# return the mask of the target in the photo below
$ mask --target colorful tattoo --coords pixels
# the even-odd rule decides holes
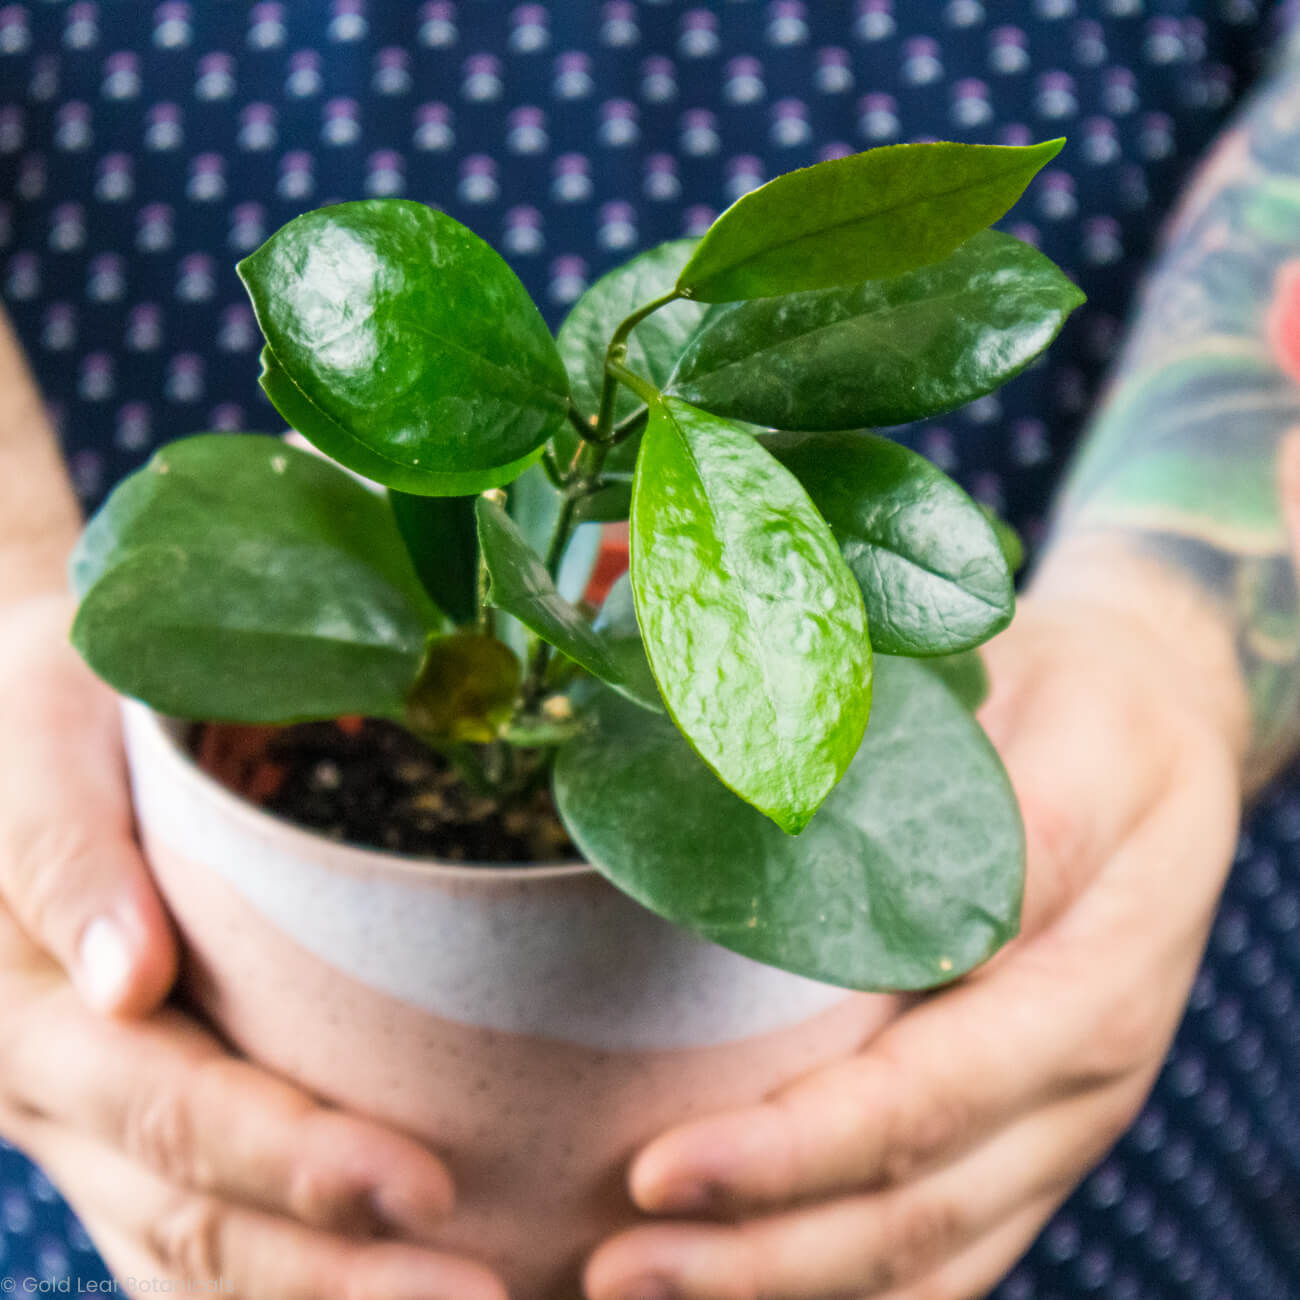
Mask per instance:
[[[1280,470],[1284,446],[1290,458],[1300,449],[1300,43],[1293,44],[1204,163],[1167,230],[1156,266],[1142,291],[1131,335],[1059,500],[1053,538],[1095,530],[1115,532],[1172,560],[1204,586],[1233,619],[1253,720],[1251,768],[1257,780],[1300,749],[1300,603]],[[1300,503],[1291,503],[1292,516],[1300,519]]]

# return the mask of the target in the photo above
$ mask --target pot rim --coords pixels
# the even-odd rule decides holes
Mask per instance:
[[[180,742],[175,730],[196,725],[192,720],[166,717],[138,700],[123,698],[123,706],[151,744],[170,763],[175,778],[189,786],[194,794],[227,816],[264,834],[272,827],[276,835],[300,846],[303,854],[352,870],[372,870],[378,865],[391,872],[460,881],[484,881],[485,875],[495,882],[539,881],[599,875],[591,864],[581,860],[531,863],[456,863],[404,854],[382,848],[361,846],[335,840],[252,804],[207,773]]]

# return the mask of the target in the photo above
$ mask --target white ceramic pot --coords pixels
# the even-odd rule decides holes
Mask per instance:
[[[848,1055],[897,1012],[896,999],[853,994],[771,969],[696,938],[634,904],[586,865],[504,868],[449,865],[341,845],[262,812],[202,773],[177,740],[183,729],[130,702],[124,709],[127,746],[142,842],[183,938],[186,990],[229,1040],[250,1057],[331,1101],[409,1130],[430,1142],[450,1164],[459,1200],[441,1241],[500,1270],[517,1300],[546,1300],[572,1288],[586,1253],[609,1231],[636,1219],[623,1187],[626,1162],[639,1144],[676,1121],[758,1098],[819,1064]]]

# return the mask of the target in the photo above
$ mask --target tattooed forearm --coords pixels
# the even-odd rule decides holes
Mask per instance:
[[[1256,782],[1300,748],[1300,600],[1282,483],[1284,459],[1300,465],[1300,48],[1292,47],[1224,135],[1190,188],[1165,236],[1163,251],[1143,291],[1131,335],[1060,500],[1053,539],[1106,532],[1173,562],[1200,585],[1230,619],[1252,713],[1250,776]]]

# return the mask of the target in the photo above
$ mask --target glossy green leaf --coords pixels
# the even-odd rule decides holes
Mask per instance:
[[[495,739],[510,717],[521,675],[519,661],[507,646],[491,636],[462,632],[431,639],[417,680],[408,697],[403,722],[413,732],[431,743],[487,743]]]
[[[871,646],[860,592],[827,525],[796,479],[745,430],[670,397],[653,405],[638,463],[631,518],[631,580],[638,619],[654,675],[674,720],[722,781],[792,834],[803,828],[852,760],[866,725],[871,700]]]
[[[991,687],[987,670],[978,650],[969,650],[958,654],[934,657],[918,661],[940,678],[949,688],[965,707],[974,712],[982,705]]]
[[[981,508],[992,526],[1008,568],[1013,575],[1021,568],[1025,560],[1025,552],[1023,540],[1017,530],[1005,520],[989,505],[981,502]]]
[[[237,266],[272,354],[285,376],[332,425],[327,452],[348,467],[391,487],[443,496],[439,475],[489,471],[516,463],[541,446],[564,419],[569,396],[566,373],[547,326],[516,276],[487,244],[444,213],[405,199],[373,199],[314,210],[292,220]]]
[[[483,497],[477,503],[478,542],[490,576],[489,603],[505,611],[593,675],[648,709],[661,708],[652,677],[629,669],[628,662],[615,655],[605,641],[576,607],[561,596],[545,567],[505,509]]]
[[[84,533],[72,564],[74,584],[84,596],[73,628],[73,642],[96,672],[122,693],[142,699],[164,713],[207,720],[278,722],[353,713],[398,717],[421,663],[428,633],[444,625],[418,581],[385,500],[325,460],[265,436],[220,434],[191,438],[164,448],[116,489]]]
[[[875,651],[906,655],[949,654],[979,644],[1008,624],[1014,611],[1014,586],[997,538],[984,512],[959,486],[918,453],[879,435],[853,431],[821,434],[770,434],[761,441],[798,478],[829,525],[863,593]]]
[[[323,453],[371,481],[406,490],[410,494],[439,497],[467,496],[512,482],[542,457],[540,447],[517,461],[488,470],[450,473],[406,472],[394,467],[391,462],[369,450],[316,406],[293,384],[268,348],[264,347],[260,358],[262,369],[259,382],[274,406],[287,423]]]
[[[714,222],[678,278],[678,287],[698,301],[719,302],[767,297],[899,275],[944,258],[961,243],[999,219],[1017,200],[1035,174],[1061,150],[1063,139],[1025,147],[991,146],[945,142],[886,146],[786,173],[741,197]]]
[[[661,915],[748,957],[820,980],[860,989],[921,989],[952,980],[988,957],[1017,932],[1024,870],[1023,834],[1012,790],[991,743],[955,696],[918,662],[882,656],[878,661],[873,713],[861,751],[799,840],[791,839],[716,782],[669,721],[634,709],[604,690],[590,704],[593,725],[557,753],[554,784],[560,816],[586,859],[634,899]]]
[[[605,370],[605,353],[611,337],[623,320],[639,308],[669,292],[699,241],[692,238],[667,242],[650,249],[604,275],[582,294],[559,329],[557,345],[569,374],[574,401],[585,416],[598,413]],[[679,299],[642,320],[629,335],[626,365],[661,388],[706,309],[702,304]],[[605,465],[610,472],[633,472],[639,439],[630,438],[613,449]],[[555,440],[561,463],[567,465],[578,449],[579,438],[571,425],[557,430]],[[614,412],[616,421],[628,417],[644,404],[628,389],[619,385]]]
[[[872,645],[883,654],[926,655],[954,653],[978,645],[1009,624],[1015,609],[1015,586],[989,517],[955,482],[923,456],[879,434],[851,431],[838,433],[777,433],[764,435],[762,442],[799,480],[830,527],[865,598]]]
[[[561,494],[553,485],[542,466],[533,465],[511,483],[507,490],[507,508],[511,518],[519,527],[530,547],[539,554],[545,554],[561,508]],[[601,542],[601,529],[595,525],[581,525],[575,529],[562,561],[556,584],[563,598],[574,601],[580,599],[587,586],[598,556]],[[496,632],[522,660],[529,656],[533,633],[509,615],[502,613],[497,616]]]
[[[1017,374],[1049,345],[1084,296],[1047,258],[1027,244],[997,231],[980,232],[942,261],[892,278],[712,308],[686,347],[669,382],[669,390],[715,413],[781,429],[822,430],[905,423],[955,408],[992,391]]]
[[[607,476],[601,487],[591,494],[579,499],[575,508],[575,519],[585,522],[620,522],[628,518],[630,511],[634,476],[621,474],[616,476]]]
[[[389,501],[399,530],[417,573],[433,601],[457,623],[468,623],[476,617],[477,540],[473,497],[432,497],[412,495],[389,489]]]

